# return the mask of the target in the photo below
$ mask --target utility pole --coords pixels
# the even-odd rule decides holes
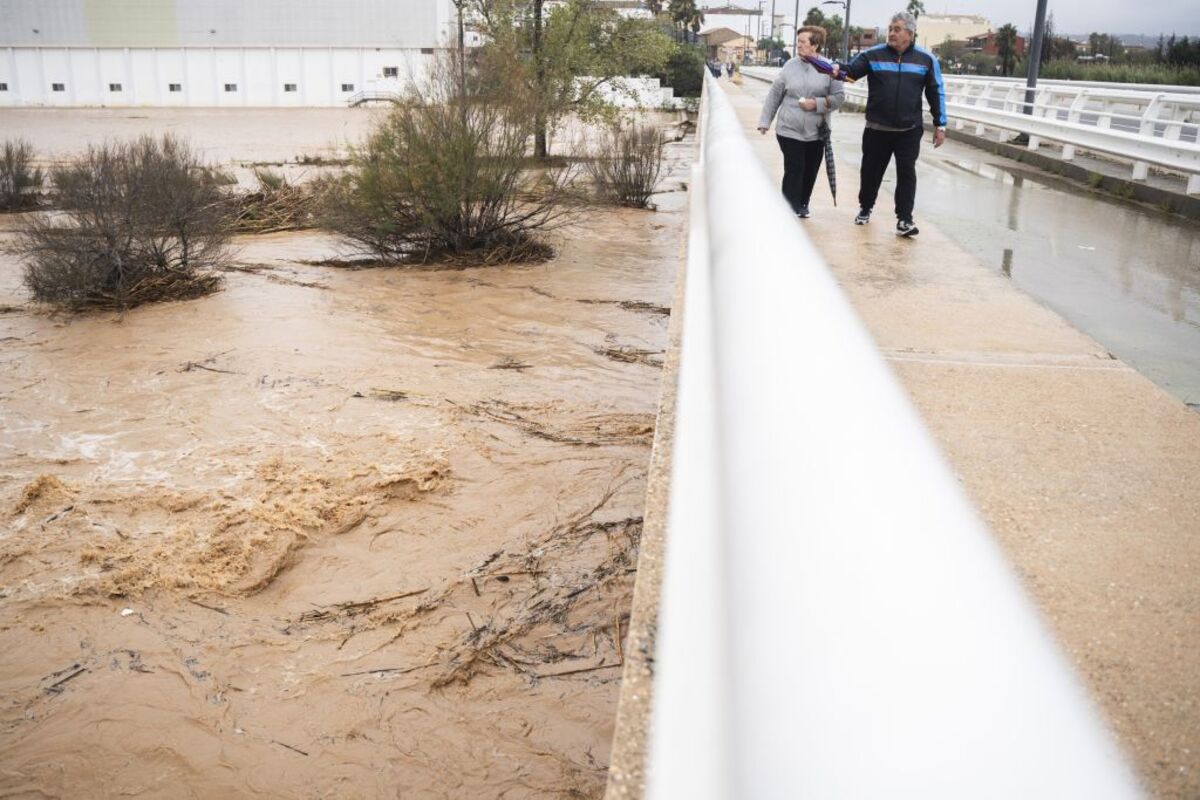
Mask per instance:
[[[796,0],[794,14],[793,37],[793,41],[791,45],[792,56],[796,56],[795,49],[795,38],[799,29],[799,0]]]
[[[1038,0],[1037,5],[1032,47],[1027,68],[1027,87],[1025,95],[1025,102],[1023,110],[1025,114],[1032,115],[1036,92],[1036,88],[1044,39],[1047,4],[1047,0]]]
[[[848,62],[850,58],[849,41],[850,43],[850,22],[851,0],[845,0],[845,16],[844,25],[843,48],[842,58]]]
[[[775,0],[771,0],[771,8],[770,31],[770,37],[773,42],[775,39]]]

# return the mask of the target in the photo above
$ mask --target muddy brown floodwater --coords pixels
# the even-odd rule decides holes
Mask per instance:
[[[548,264],[460,270],[341,269],[305,264],[338,254],[335,240],[318,232],[243,238],[222,292],[200,300],[70,319],[29,309],[13,256],[0,256],[0,423],[3,427],[0,485],[0,795],[26,797],[595,797],[603,791],[641,526],[644,486],[683,219],[682,164],[691,152],[687,143],[673,146],[674,172],[657,212],[602,209],[559,237],[560,255]]]

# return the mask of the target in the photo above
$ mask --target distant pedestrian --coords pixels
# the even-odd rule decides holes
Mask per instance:
[[[798,31],[796,38],[796,57],[786,63],[770,87],[760,115],[758,129],[764,136],[775,119],[776,137],[784,158],[782,193],[797,217],[804,219],[810,216],[809,203],[825,151],[823,133],[827,134],[830,115],[840,107],[844,100],[843,83],[815,69],[804,57],[817,55],[825,43],[827,33],[823,27],[805,26]]]
[[[726,65],[726,74],[728,79],[732,80],[733,75],[734,71],[734,64],[731,59]]]
[[[896,164],[895,212],[897,219],[896,235],[911,237],[919,233],[913,219],[917,181],[915,166],[919,153],[923,131],[922,92],[927,99],[935,127],[932,141],[935,149],[943,144],[947,122],[944,87],[938,58],[930,52],[914,45],[918,21],[911,13],[900,12],[893,15],[888,28],[887,43],[863,51],[848,64],[835,66],[834,75],[843,74],[855,80],[868,76],[868,99],[862,145],[863,155],[860,173],[859,211],[855,224],[867,224],[889,161],[894,157]]]

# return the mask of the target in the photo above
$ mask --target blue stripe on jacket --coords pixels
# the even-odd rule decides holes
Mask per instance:
[[[928,67],[922,64],[902,63],[887,61],[869,61],[870,67],[876,71],[899,72],[908,72],[925,75],[928,71]]]
[[[947,125],[947,110],[946,105],[943,79],[938,58],[932,53],[917,46],[917,51],[927,55],[930,59],[933,66],[933,71],[938,92],[940,112],[940,119],[935,119],[935,125],[943,127]]]

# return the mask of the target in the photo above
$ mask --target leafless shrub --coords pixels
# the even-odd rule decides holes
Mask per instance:
[[[42,170],[32,166],[34,154],[33,148],[26,140],[5,140],[0,157],[0,211],[19,211],[36,207],[39,203],[44,177]]]
[[[542,236],[568,222],[577,206],[570,191],[577,170],[572,164],[540,164],[531,167],[526,157],[527,143],[534,131],[534,116],[523,99],[451,55],[436,64],[428,80],[411,86],[406,97],[377,125],[364,145],[353,150],[347,175],[327,180],[326,224],[351,242],[357,253],[396,263],[424,263],[435,260],[463,265],[546,259],[554,253]]]
[[[220,191],[186,144],[168,135],[159,140],[147,136],[133,141],[92,147],[73,163],[51,170],[60,215],[38,214],[21,228],[14,249],[26,259],[25,282],[36,300],[71,309],[90,307],[126,308],[150,301],[191,298],[214,291],[221,279],[208,270],[225,262],[229,228]]]
[[[638,208],[646,208],[662,171],[665,137],[659,128],[635,124],[623,125],[619,123],[608,128],[602,136],[599,144],[600,156],[587,162],[587,171],[601,199],[614,204]]]
[[[202,169],[201,173],[206,181],[219,186],[236,186],[238,182],[237,178],[229,171],[217,168],[207,167]]]
[[[254,173],[260,187],[258,191],[240,193],[230,196],[232,222],[235,232],[261,234],[308,228],[314,226],[314,215],[318,202],[317,190],[326,184],[318,183],[302,186],[291,183],[282,173],[266,168],[255,168]]]

